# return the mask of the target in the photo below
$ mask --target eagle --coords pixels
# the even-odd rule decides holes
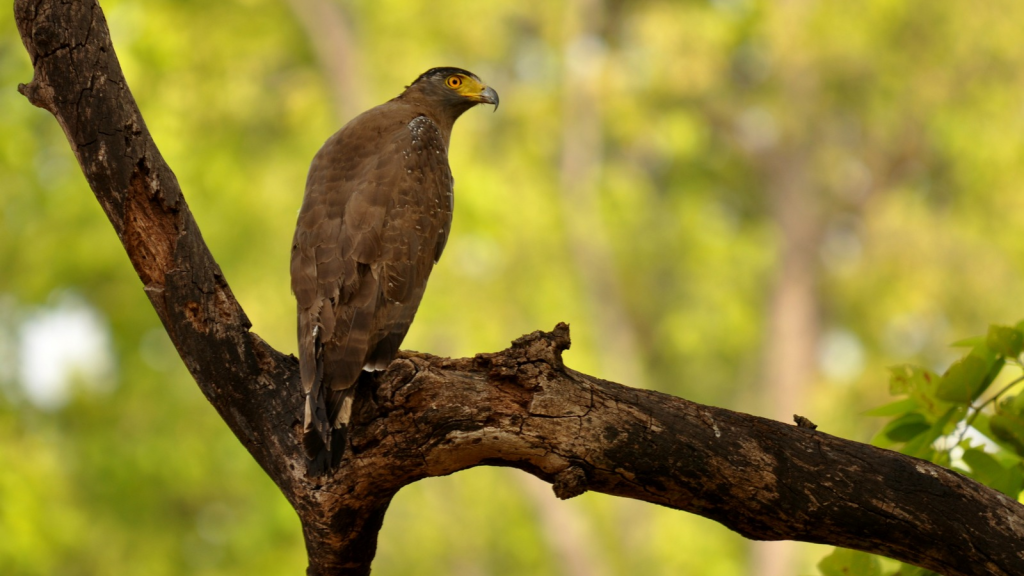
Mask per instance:
[[[442,67],[425,71],[398,96],[355,117],[325,142],[311,162],[291,250],[291,288],[297,300],[297,327],[301,380],[306,397],[302,438],[310,475],[324,474],[336,467],[345,448],[347,428],[352,416],[356,384],[363,372],[385,369],[395,357],[417,311],[431,271],[446,245],[451,225],[453,206],[453,181],[447,154],[453,124],[460,115],[481,102],[498,106],[498,95],[474,74],[460,68]]]

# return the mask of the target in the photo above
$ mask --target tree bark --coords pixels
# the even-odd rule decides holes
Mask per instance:
[[[195,381],[247,449],[279,487],[301,518],[312,575],[367,575],[387,505],[400,488],[425,477],[441,476],[478,465],[514,466],[553,484],[555,495],[567,499],[588,490],[650,502],[708,517],[752,539],[789,539],[837,545],[882,554],[950,575],[1024,575],[1024,507],[1006,496],[934,464],[808,429],[616,384],[573,371],[562,364],[561,353],[570,345],[567,325],[521,337],[503,352],[453,360],[405,351],[372,385],[358,389],[350,446],[339,472],[331,478],[307,478],[299,440],[303,406],[296,359],[274,350],[249,329],[250,325],[203,240],[175,179],[152,140],[121,73],[101,10],[95,1],[16,0],[17,24],[35,69],[33,81],[18,88],[32,103],[55,114],[94,192],[120,239],[153,305]]]

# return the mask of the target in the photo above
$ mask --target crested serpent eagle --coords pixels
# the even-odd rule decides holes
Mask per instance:
[[[291,287],[297,301],[300,374],[306,396],[303,443],[309,461],[308,474],[323,474],[336,465],[344,450],[347,426],[351,418],[356,383],[363,371],[383,370],[393,360],[419,306],[431,269],[440,257],[449,235],[453,206],[453,180],[446,156],[454,120],[478,103],[498,105],[498,94],[472,73],[458,68],[434,68],[419,76],[401,95],[356,117],[326,141],[311,163],[291,251]]]

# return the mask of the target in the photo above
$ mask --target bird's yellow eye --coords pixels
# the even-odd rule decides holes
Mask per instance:
[[[462,80],[459,76],[455,75],[447,77],[446,84],[449,88],[456,89],[461,86]]]

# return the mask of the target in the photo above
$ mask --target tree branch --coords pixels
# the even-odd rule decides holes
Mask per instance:
[[[35,105],[55,114],[87,179],[143,283],[145,291],[184,362],[206,396],[254,457],[287,495],[294,489],[289,470],[302,460],[294,439],[285,426],[300,407],[296,394],[297,370],[294,360],[280,354],[247,329],[251,326],[204,242],[172,172],[163,159],[151,137],[125,81],[113,49],[103,14],[96,2],[15,1],[16,23],[36,72],[32,81],[18,89]]]
[[[157,313],[198,385],[241,441],[294,506],[303,524],[312,575],[368,574],[387,505],[400,488],[418,480],[481,465],[515,466],[553,484],[558,497],[567,498],[589,490],[660,504],[713,519],[750,538],[799,540],[839,545],[882,554],[950,575],[1024,574],[1024,506],[956,473],[920,460],[806,429],[608,382],[565,368],[560,355],[569,345],[568,326],[526,335],[504,352],[454,360],[406,352],[370,386],[359,387],[350,449],[335,478],[306,478],[298,442],[302,403],[295,359],[277,352],[255,335],[200,234],[173,175],[152,141],[120,70],[101,11],[95,1],[16,0],[17,24],[36,71],[33,81],[18,88],[32,103],[55,114],[96,196],[122,242]]]

